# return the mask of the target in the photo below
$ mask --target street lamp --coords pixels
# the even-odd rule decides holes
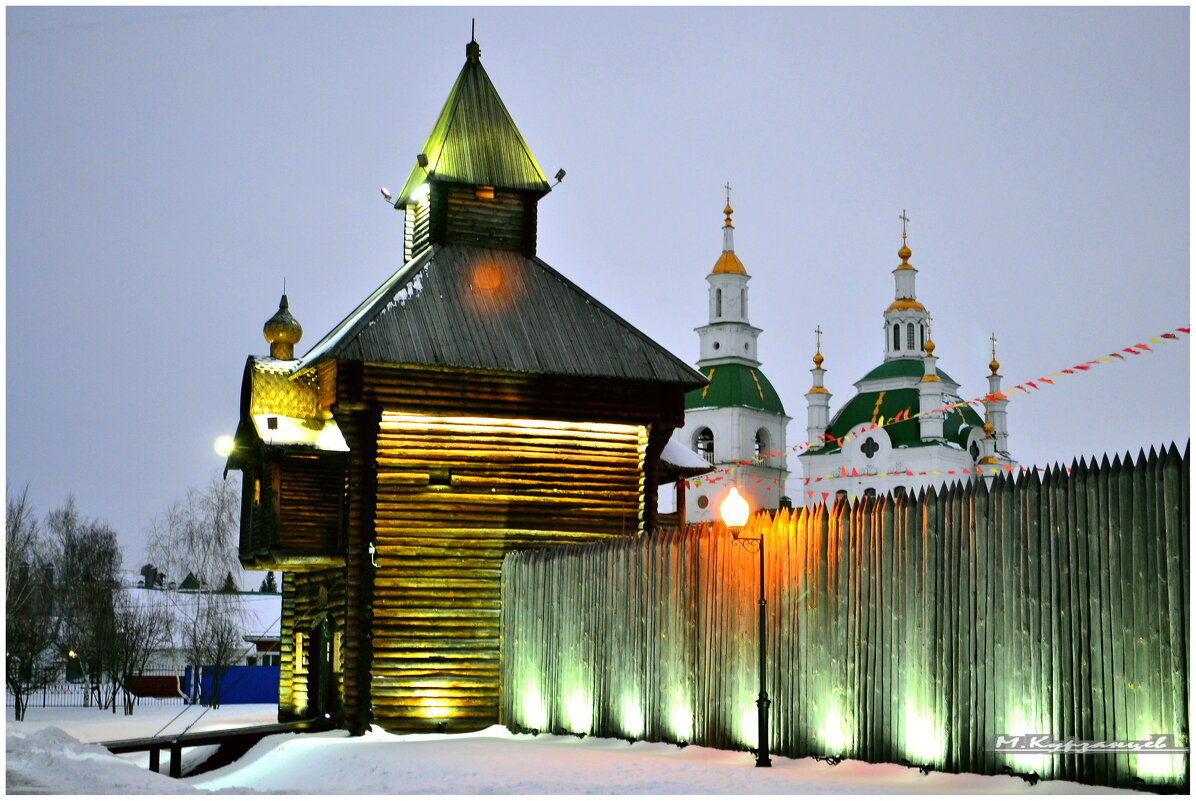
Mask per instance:
[[[758,605],[759,615],[759,676],[760,688],[757,700],[758,714],[758,745],[756,767],[768,767],[772,765],[769,755],[768,720],[770,703],[765,686],[766,658],[766,617],[764,532],[760,531],[759,538],[740,538],[740,532],[747,521],[750,509],[747,502],[739,493],[737,488],[733,487],[719,507],[724,524],[731,530],[734,542],[750,552],[759,551],[760,577]]]

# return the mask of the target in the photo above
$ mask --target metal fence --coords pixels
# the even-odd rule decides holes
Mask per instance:
[[[97,705],[95,691],[84,680],[68,680],[62,667],[43,668],[43,678],[37,683],[39,688],[29,691],[27,708],[76,707],[89,707]],[[182,705],[183,699],[177,691],[178,683],[175,678],[182,675],[182,669],[160,668],[147,668],[138,676],[129,678],[129,688],[134,692],[134,706],[155,706]],[[10,691],[6,691],[6,706],[15,707],[15,700]],[[123,692],[117,692],[117,707],[123,700]]]
[[[1189,729],[1189,452],[1167,451],[998,478],[990,489],[978,481],[907,498],[881,498],[755,516],[743,533],[766,540],[767,690],[772,699],[769,746],[776,754],[894,762],[951,772],[1004,773],[1122,787],[1188,787],[1190,766],[1187,753],[1089,754],[1002,753],[995,750],[996,736],[1047,734],[1059,740],[1138,740],[1158,734],[1176,734],[1184,746]],[[740,748],[756,746],[758,557],[736,547],[720,523],[614,542],[511,554],[502,565],[502,719],[509,727]]]

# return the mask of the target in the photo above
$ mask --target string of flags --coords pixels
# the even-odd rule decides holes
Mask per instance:
[[[1071,375],[1080,375],[1103,363],[1127,360],[1126,353],[1136,356],[1154,352],[1151,344],[1159,345],[1178,340],[1180,333],[1191,335],[1190,327],[1179,327],[1157,336],[1110,353],[1013,386],[998,392],[951,404],[925,413],[904,409],[886,421],[882,415],[874,422],[862,424],[844,436],[837,438],[824,434],[821,440],[792,446],[786,450],[795,453],[813,447],[842,446],[865,432],[913,420],[924,415],[939,414],[974,404],[983,406],[987,402],[1012,399],[1008,393],[1028,394],[1054,385],[1058,379]],[[732,476],[736,467],[713,470],[702,477],[681,482],[687,489],[719,482]],[[931,475],[983,474],[980,466],[970,470],[966,469],[942,471],[906,471],[870,474],[879,477]],[[862,476],[854,467],[849,474],[842,466],[839,474],[803,478],[805,486],[827,479]],[[786,456],[782,451],[762,452],[756,459],[738,462],[737,466],[749,466],[768,458]],[[989,473],[1016,472],[1011,465],[988,468]],[[1021,472],[1044,472],[1046,468],[1018,466]],[[754,484],[768,483],[778,484],[777,480],[756,477]],[[829,492],[821,492],[824,502],[829,496]],[[808,490],[807,495],[814,498],[815,491]],[[764,487],[765,491],[772,491],[775,487]]]

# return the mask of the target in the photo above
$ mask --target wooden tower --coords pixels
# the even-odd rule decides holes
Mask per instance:
[[[683,395],[705,379],[536,257],[536,208],[550,187],[481,64],[478,44],[469,42],[464,66],[403,189],[391,199],[406,221],[405,263],[304,356],[293,358],[299,329],[285,302],[265,328],[272,356],[248,358],[242,386],[240,421],[228,467],[244,472],[241,559],[246,568],[283,571],[283,608],[280,719],[330,715],[357,733],[373,722],[394,731],[469,730],[499,722],[500,658],[500,565],[506,552],[638,534],[651,529],[656,505],[656,470],[661,450],[683,418]]]

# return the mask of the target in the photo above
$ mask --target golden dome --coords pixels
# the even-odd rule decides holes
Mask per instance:
[[[983,427],[986,434],[986,438],[992,439],[994,434],[994,427],[991,422],[987,418],[986,414],[986,419]]]
[[[712,271],[713,274],[722,274],[729,273],[742,274],[747,275],[746,270],[741,262],[733,251],[724,251],[720,256],[715,265]]]
[[[821,369],[821,365],[825,359],[820,352],[816,352],[815,356],[812,358],[816,368]]]
[[[724,225],[726,227],[732,227],[731,215],[733,214],[733,210],[728,200],[728,202],[724,209],[724,214],[726,218]]]
[[[900,299],[893,302],[885,312],[910,310],[921,311],[925,311],[925,307],[917,301],[912,299]]]
[[[990,369],[993,376],[997,376],[997,371],[1000,366],[999,362],[994,358],[989,364]]]
[[[302,336],[302,327],[289,311],[287,296],[283,293],[278,310],[263,326],[263,336],[270,345],[270,353],[273,358],[290,360],[294,358],[294,345],[299,342]]]
[[[908,259],[912,254],[912,252],[904,242],[904,234],[903,237],[903,244],[898,253],[899,258],[901,258],[902,262],[896,269],[900,270],[907,269],[915,269],[912,265],[908,263]]]
[[[927,356],[932,356],[935,348],[935,344],[932,340],[928,339],[925,344],[925,351]]]

